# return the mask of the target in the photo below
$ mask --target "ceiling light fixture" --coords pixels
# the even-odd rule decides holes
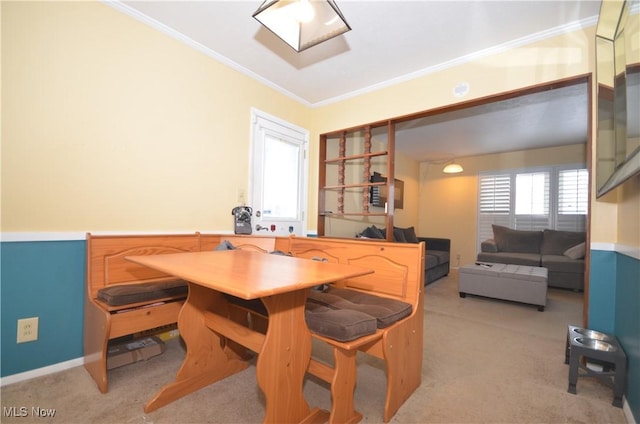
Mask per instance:
[[[334,0],[265,0],[252,16],[268,29],[298,52],[299,52],[351,30],[349,25],[340,11]]]
[[[446,165],[443,170],[444,173],[452,174],[453,173],[459,173],[463,171],[463,167],[459,164],[454,161],[452,161],[452,162]]]

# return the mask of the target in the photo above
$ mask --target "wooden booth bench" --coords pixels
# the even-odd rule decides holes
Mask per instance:
[[[297,257],[356,265],[374,270],[373,274],[335,282],[323,289],[310,291],[306,309],[306,319],[313,338],[329,345],[333,353],[333,366],[312,356],[308,369],[308,373],[328,383],[331,387],[332,407],[329,417],[329,423],[357,423],[363,418],[354,406],[354,393],[356,381],[356,354],[360,351],[382,359],[386,366],[387,385],[383,417],[387,423],[421,383],[423,348],[424,261],[425,245],[343,239],[319,238],[277,237],[274,250]],[[266,329],[268,317],[264,308],[256,307],[255,302],[238,301],[233,305],[250,316],[247,320],[258,331]],[[362,312],[373,317],[373,328],[362,327]],[[244,248],[256,248],[247,242]]]
[[[348,290],[370,294],[386,299],[401,301],[411,306],[409,315],[391,324],[382,323],[378,314],[378,328],[374,334],[343,342],[312,332],[312,337],[327,343],[332,347],[334,356],[334,368],[313,358],[308,368],[309,373],[331,384],[332,400],[331,423],[359,422],[362,416],[355,410],[353,402],[356,374],[356,354],[359,350],[385,361],[387,382],[383,419],[387,423],[421,383],[423,350],[424,286],[424,270],[425,243],[410,244],[322,238],[290,238],[276,241],[276,249],[290,252],[293,256],[314,259],[321,259],[360,266],[374,270],[373,274],[333,283],[334,287],[340,290]],[[354,303],[358,303],[357,297],[348,296]]]
[[[108,341],[124,336],[176,323],[183,303],[187,296],[187,283],[170,276],[126,260],[125,256],[162,254],[212,250],[224,240],[228,240],[239,247],[267,252],[272,251],[276,239],[268,237],[204,235],[196,232],[192,234],[146,235],[93,235],[88,233],[86,237],[86,288],[84,322],[84,365],[96,383],[102,393],[108,392],[107,364]]]
[[[198,251],[200,247],[199,234],[180,235],[106,236],[96,236],[89,233],[86,238],[87,261],[86,266],[86,291],[84,313],[84,365],[102,393],[106,393],[108,389],[107,370],[108,341],[124,336],[175,323],[183,303],[187,295],[187,283],[173,277],[125,260],[125,256],[161,254]]]
[[[331,423],[359,422],[363,416],[355,410],[354,395],[356,380],[356,355],[359,350],[385,361],[387,382],[383,421],[388,422],[421,383],[423,347],[423,302],[425,245],[344,239],[203,234],[196,233],[187,235],[142,236],[87,236],[87,289],[84,332],[85,366],[103,393],[107,391],[106,359],[109,340],[119,337],[177,322],[178,314],[186,296],[185,283],[170,276],[125,260],[129,256],[214,250],[226,242],[233,248],[256,250],[265,253],[275,252],[297,257],[356,265],[374,270],[373,274],[332,283],[321,290],[312,289],[307,302],[306,319],[313,338],[330,346],[333,353],[334,365],[329,365],[312,355],[308,368],[308,373],[328,383],[331,389],[332,403],[329,419]],[[257,331],[265,331],[269,321],[265,309],[259,305],[231,301],[229,310],[230,318]],[[345,329],[344,315],[353,318],[362,317],[355,326]],[[242,353],[243,347],[229,339],[230,345]]]

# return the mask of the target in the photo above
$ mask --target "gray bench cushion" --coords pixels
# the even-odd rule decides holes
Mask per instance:
[[[310,331],[317,334],[342,342],[356,339],[363,336],[375,333],[377,326],[375,318],[362,312],[346,310],[342,310],[332,309],[322,305],[308,301],[305,306],[305,320]],[[224,296],[232,303],[253,311],[263,316],[268,316],[268,312],[261,299],[249,300],[245,300],[229,295]],[[311,290],[311,292],[316,292],[316,290]]]
[[[164,298],[185,295],[189,292],[187,284],[184,280],[173,280],[171,281],[134,284],[121,284],[109,286],[99,290],[96,297],[101,301],[111,306],[120,306],[130,304],[145,302],[149,302]]]
[[[375,318],[362,312],[351,310],[332,309],[328,307],[311,302],[307,302],[305,310],[305,319],[308,327],[311,332],[342,342],[356,339],[363,336],[375,333],[377,328],[376,322]]]
[[[259,299],[248,300],[242,299],[232,295],[224,294],[224,297],[231,303],[252,311],[260,315],[264,316],[268,316],[268,312],[265,307],[263,302]]]
[[[329,286],[327,290],[323,292],[314,290],[309,294],[308,303],[315,303],[336,310],[346,310],[362,312],[375,318],[377,323],[377,328],[384,328],[411,314],[412,308],[410,304],[397,300],[357,291]]]

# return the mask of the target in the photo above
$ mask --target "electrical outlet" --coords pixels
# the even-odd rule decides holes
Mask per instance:
[[[17,343],[22,343],[32,341],[36,341],[38,338],[38,326],[39,318],[37,317],[18,319],[17,324]]]
[[[457,253],[459,254],[456,254],[456,259],[459,260],[461,259],[461,254]]]

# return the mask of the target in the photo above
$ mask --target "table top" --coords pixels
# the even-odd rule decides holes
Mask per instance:
[[[127,256],[127,260],[146,266],[200,285],[244,299],[249,300],[310,287],[321,284],[373,273],[373,270],[352,265],[315,261],[308,259],[238,249],[234,250],[197,252],[137,256]]]

